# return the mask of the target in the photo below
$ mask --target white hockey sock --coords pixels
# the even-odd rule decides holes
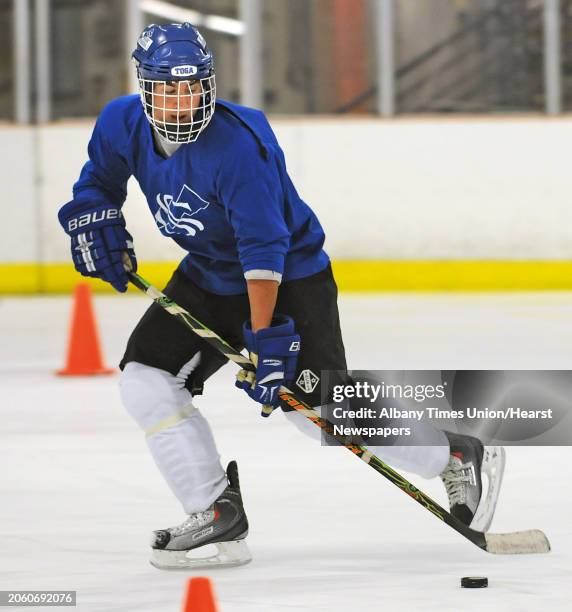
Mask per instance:
[[[385,462],[393,467],[414,473],[424,478],[430,479],[440,475],[448,464],[450,453],[450,448],[448,440],[444,432],[436,428],[426,421],[413,422],[403,419],[393,421],[390,425],[394,427],[405,425],[410,427],[411,435],[406,437],[401,437],[396,445],[368,446],[369,450]]]
[[[387,464],[394,468],[411,472],[424,478],[431,479],[441,474],[447,465],[450,451],[448,444],[447,446],[367,446],[369,450]]]
[[[226,477],[208,422],[193,405],[191,393],[184,387],[184,379],[176,377],[165,371],[135,362],[129,362],[125,367],[120,380],[120,390],[123,403],[128,412],[145,432],[148,446],[155,462],[172,491],[182,504],[185,512],[189,514],[205,510],[217,499],[226,487]],[[187,370],[194,365],[190,361]]]
[[[392,467],[408,471],[428,479],[436,477],[442,473],[449,461],[450,451],[448,440],[444,432],[426,423],[419,422],[414,424],[411,437],[407,438],[407,446],[402,445],[388,446],[367,446],[370,451]],[[312,423],[309,419],[299,412],[298,411],[284,412],[285,417],[304,434],[317,441],[321,441],[322,430]],[[321,406],[314,409],[320,413]]]

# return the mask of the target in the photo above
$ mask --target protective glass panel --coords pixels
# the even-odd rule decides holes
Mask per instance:
[[[240,28],[239,0],[179,0],[168,3],[175,9],[167,16],[163,17],[149,14],[145,15],[145,24],[152,23],[163,24],[184,21],[188,21],[197,27],[206,40],[207,44],[214,56],[214,65],[216,77],[217,95],[224,99],[236,102],[240,102],[240,37],[237,32]]]
[[[0,0],[0,30],[3,34],[3,53],[0,62],[0,120],[14,120],[14,92],[15,88],[14,67],[13,42],[14,33],[13,28],[12,0]]]
[[[93,116],[98,114],[105,104],[115,97],[125,94],[127,90],[127,68],[125,44],[125,3],[112,0],[52,0],[51,22],[52,74],[52,118]]]
[[[568,111],[572,110],[572,0],[561,0],[561,8],[562,30],[561,38],[562,44],[562,74],[563,80],[562,84],[563,90],[563,102],[564,110]]]
[[[278,0],[268,0],[263,3],[262,35],[263,39],[263,91],[265,108],[269,113],[292,114],[350,112],[375,112],[375,97],[371,91],[375,77],[375,34],[372,21],[373,3],[366,0],[292,0],[285,2]]]
[[[543,2],[539,0],[432,0],[428,2],[405,1],[396,2],[396,104],[398,113],[439,112],[472,112],[539,111],[543,109]]]

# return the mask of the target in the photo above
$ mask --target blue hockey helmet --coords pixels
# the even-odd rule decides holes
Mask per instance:
[[[189,23],[161,25],[152,24],[145,29],[138,39],[136,48],[132,55],[136,65],[142,102],[147,118],[160,135],[173,142],[187,143],[195,141],[211,120],[215,107],[216,91],[213,56],[200,32]]]

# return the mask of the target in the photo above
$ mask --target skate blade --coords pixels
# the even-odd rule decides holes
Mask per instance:
[[[485,447],[482,467],[482,471],[486,474],[488,481],[487,495],[480,502],[474,517],[470,525],[471,528],[477,531],[484,532],[488,531],[493,519],[499,495],[505,468],[506,456],[504,448],[500,446]]]
[[[206,545],[202,547],[188,551],[179,551],[156,549],[152,549],[152,554],[150,560],[151,565],[159,569],[165,570],[212,569],[218,567],[230,567],[243,565],[249,563],[252,559],[249,549],[244,540],[234,540],[236,541],[220,542]],[[209,555],[209,549],[214,553]]]

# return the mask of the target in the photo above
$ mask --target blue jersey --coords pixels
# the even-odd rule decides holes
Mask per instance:
[[[194,143],[184,144],[167,160],[155,151],[152,129],[145,115],[138,94],[119,98],[107,105],[99,116],[88,147],[89,157],[73,190],[76,202],[94,201],[120,207],[125,201],[127,180],[132,174],[139,183],[154,219],[162,234],[172,239],[188,252],[180,266],[183,272],[205,290],[222,295],[246,293],[245,273],[251,270],[271,270],[281,274],[284,281],[305,277],[323,270],[330,260],[323,250],[324,232],[315,214],[300,198],[287,173],[284,155],[263,112],[217,100],[216,110],[209,126]]]

